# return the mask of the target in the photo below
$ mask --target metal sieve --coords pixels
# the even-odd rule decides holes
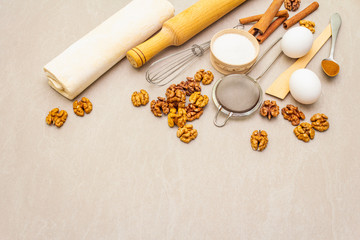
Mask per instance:
[[[250,72],[256,65],[282,38],[279,38],[263,53],[248,71],[246,74],[233,74],[225,76],[217,81],[214,85],[212,91],[212,98],[214,103],[218,110],[214,118],[214,124],[218,127],[223,127],[231,117],[242,117],[250,115],[259,109],[262,103],[262,98],[263,92],[258,82],[261,77],[266,73],[281,54],[281,51],[278,55],[260,75],[256,79],[248,75]],[[219,124],[217,119],[220,112],[227,115],[227,117],[223,123]]]

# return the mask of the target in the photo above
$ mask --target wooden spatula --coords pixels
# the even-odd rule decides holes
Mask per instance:
[[[318,37],[314,40],[312,47],[308,53],[304,56],[300,58],[292,65],[279,76],[266,91],[266,94],[271,95],[278,98],[283,99],[286,97],[289,92],[289,80],[293,72],[301,68],[305,68],[310,61],[321,48],[330,37],[332,35],[331,31],[331,27],[329,24]]]

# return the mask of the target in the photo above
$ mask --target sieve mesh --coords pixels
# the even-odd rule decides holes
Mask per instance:
[[[259,102],[261,91],[257,83],[246,75],[229,75],[220,82],[216,89],[216,98],[223,107],[227,110],[231,112],[238,113],[244,113],[249,111],[253,109],[257,104]]]

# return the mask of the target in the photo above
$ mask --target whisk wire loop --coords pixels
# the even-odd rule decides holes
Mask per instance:
[[[209,41],[199,45],[197,44],[192,45],[192,47],[171,55],[163,58],[151,64],[145,75],[148,82],[156,85],[161,86],[165,85],[174,79],[189,66],[199,57],[200,57],[209,49],[210,45],[210,41]]]

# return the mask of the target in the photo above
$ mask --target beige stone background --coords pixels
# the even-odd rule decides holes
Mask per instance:
[[[151,100],[164,94],[165,89],[149,85],[144,77],[147,66],[139,70],[133,69],[125,59],[111,69],[81,95],[90,98],[94,106],[93,112],[80,119],[72,113],[72,103],[49,87],[42,71],[44,65],[74,42],[125,5],[130,0],[60,0],[0,1],[0,239],[257,239],[281,239],[360,240],[360,193],[359,132],[358,128],[360,92],[359,43],[360,1],[319,0],[320,8],[307,18],[316,22],[316,36],[325,28],[332,13],[339,12],[343,21],[334,58],[341,64],[341,72],[335,79],[327,78],[320,68],[320,61],[329,54],[331,40],[327,42],[307,67],[320,76],[322,84],[321,99],[316,103],[307,107],[296,103],[290,95],[283,101],[277,100],[281,108],[290,103],[298,105],[304,112],[307,120],[317,112],[327,113],[331,127],[327,132],[317,133],[314,140],[307,144],[294,138],[292,125],[281,117],[269,121],[257,113],[246,119],[231,120],[224,128],[216,128],[212,122],[216,109],[211,101],[201,118],[193,123],[199,134],[196,140],[187,145],[178,140],[175,129],[170,129],[165,118],[154,118],[148,107],[134,108],[130,100],[131,92],[143,88],[149,91]],[[169,48],[155,59],[207,40],[218,31],[236,25],[239,18],[264,12],[271,1],[250,0],[180,47]],[[253,152],[248,139],[254,129],[265,129],[269,135],[269,144],[265,152]],[[46,126],[45,117],[54,106],[69,111],[69,117],[62,129]],[[264,89],[294,61],[283,56],[260,83]],[[175,81],[179,82],[202,67],[213,71],[208,53]],[[178,13],[196,1],[171,0]],[[261,46],[262,50],[286,31],[280,28]],[[203,92],[211,96],[211,86],[203,87]],[[311,0],[302,0],[301,9],[310,4]],[[222,74],[215,73],[217,80]],[[265,95],[265,99],[275,99]]]

